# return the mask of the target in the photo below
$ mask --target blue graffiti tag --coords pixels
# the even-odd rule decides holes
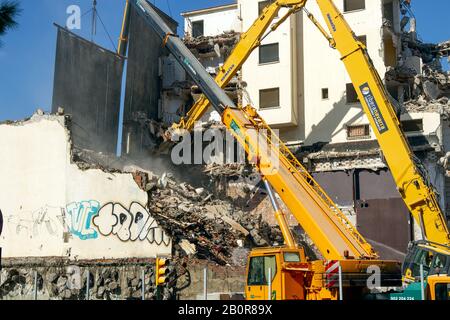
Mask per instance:
[[[91,227],[92,217],[98,214],[100,207],[100,202],[92,200],[90,201],[74,202],[67,205],[66,209],[68,217],[67,221],[70,231],[73,235],[77,236],[82,240],[96,239],[98,236],[98,232]]]

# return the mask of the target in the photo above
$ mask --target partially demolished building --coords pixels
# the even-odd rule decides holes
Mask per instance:
[[[295,151],[297,156],[310,170],[317,180],[364,234],[385,257],[397,258],[405,251],[409,240],[420,239],[420,231],[414,224],[399,194],[368,121],[357,98],[356,93],[338,55],[328,47],[328,43],[309,21],[303,12],[291,17],[275,31],[265,36],[261,45],[248,59],[239,75],[239,93],[243,103],[253,105],[272,127],[278,129],[283,140]],[[367,1],[363,0],[344,0],[335,2],[354,29],[359,39],[366,45],[379,73],[385,76],[385,84],[398,111],[405,132],[412,147],[440,196],[441,205],[450,217],[450,182],[446,175],[448,159],[447,149],[449,125],[447,121],[448,97],[448,72],[442,70],[440,59],[448,56],[448,42],[429,44],[419,40],[416,20],[412,11],[410,1],[390,0]],[[246,30],[269,1],[236,1],[235,6],[218,7],[185,13],[185,32],[189,40],[192,34],[201,35],[202,42],[209,38],[212,56],[214,39],[221,37],[213,31],[220,30],[219,21],[225,21],[222,29],[233,21],[228,11],[234,10],[236,21],[241,21],[241,30]],[[317,5],[313,2],[307,8],[324,24]],[[281,9],[279,19],[285,14]],[[223,12],[218,20],[218,12]]]
[[[169,156],[156,154],[167,128],[186,114],[201,93],[178,64],[161,45],[160,41],[142,22],[137,13],[132,11],[127,59],[83,39],[59,26],[52,115],[36,114],[28,121],[0,124],[0,144],[10,156],[0,170],[2,189],[11,191],[0,195],[5,227],[0,233],[0,243],[6,263],[0,277],[0,299],[31,295],[34,272],[38,273],[40,294],[57,299],[83,299],[87,287],[97,299],[134,299],[155,297],[152,259],[157,256],[170,256],[174,262],[165,298],[194,298],[199,291],[201,268],[208,264],[212,290],[219,292],[242,292],[244,277],[243,265],[249,249],[255,246],[280,245],[283,241],[258,175],[242,164],[224,165],[220,162],[186,166],[173,164]],[[402,259],[408,242],[421,237],[398,192],[348,76],[336,54],[302,13],[298,13],[268,35],[225,90],[236,103],[253,105],[290,147],[323,187],[385,259]],[[440,59],[449,55],[450,43],[428,44],[419,40],[415,20],[410,11],[409,0],[344,0],[336,2],[367,47],[395,103],[409,142],[440,196],[441,206],[450,213],[450,75],[441,69]],[[233,4],[184,13],[184,41],[213,77],[239,39],[269,1],[239,0]],[[118,137],[121,79],[125,60],[127,67],[122,138]],[[306,245],[312,257],[318,253],[295,221],[290,219],[298,241]],[[212,110],[203,117],[203,130],[213,126],[222,130],[219,115]],[[83,59],[90,67],[81,75],[76,67]],[[176,31],[177,23],[159,10],[164,20]],[[117,139],[121,142],[122,157],[115,157]],[[318,7],[307,8],[318,17]]]

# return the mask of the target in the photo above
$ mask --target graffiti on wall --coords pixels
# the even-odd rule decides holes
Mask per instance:
[[[106,237],[113,235],[124,242],[131,241],[148,241],[150,244],[170,246],[171,241],[170,237],[158,226],[157,222],[141,204],[133,202],[127,210],[122,204],[116,203],[108,203],[102,207],[98,201],[92,200],[87,201],[72,202],[64,208],[58,207],[52,207],[47,205],[33,212],[21,212],[9,215],[5,215],[4,225],[9,234],[15,233],[18,236],[24,236],[30,239],[45,236],[49,236],[59,238],[66,232],[81,240],[94,240],[99,238],[99,233]],[[1,234],[1,221],[2,217],[0,212],[0,236]]]
[[[91,225],[92,218],[98,214],[100,206],[100,203],[97,201],[92,200],[88,201],[75,202],[71,203],[66,206],[66,222],[68,226],[70,232],[74,235],[78,237],[82,240],[95,239],[98,237],[98,233]]]
[[[128,210],[119,203],[109,203],[102,207],[97,215],[93,219],[93,224],[97,227],[100,233],[105,236],[115,235],[122,241],[142,241],[146,240],[152,244],[169,246],[170,242],[170,238],[158,225],[156,221],[144,207],[138,203],[134,202],[130,206]]]
[[[64,208],[56,207],[46,205],[32,212],[26,211],[7,215],[5,214],[4,220],[5,230],[9,233],[13,232],[17,235],[23,235],[27,237],[32,238],[43,236],[49,236],[56,237],[64,232],[65,227],[64,216]]]

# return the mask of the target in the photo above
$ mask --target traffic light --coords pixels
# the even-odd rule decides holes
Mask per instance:
[[[165,284],[167,279],[166,274],[167,276],[168,271],[167,264],[168,264],[168,260],[163,258],[156,258],[156,262],[155,277],[156,286],[160,286]]]

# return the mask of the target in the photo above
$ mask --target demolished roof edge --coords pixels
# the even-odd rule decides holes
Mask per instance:
[[[231,3],[223,5],[216,6],[205,8],[195,10],[191,11],[182,12],[180,15],[183,17],[187,17],[204,13],[209,13],[222,10],[225,9],[234,9],[238,8],[238,6],[237,2],[233,2],[235,3]]]

